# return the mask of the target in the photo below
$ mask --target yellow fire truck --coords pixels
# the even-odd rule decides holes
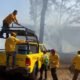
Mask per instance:
[[[16,32],[18,36],[17,37],[21,39],[25,39],[30,41],[26,44],[17,44],[16,47],[16,68],[15,68],[17,73],[21,72],[23,74],[26,76],[36,76],[38,72],[38,71],[41,67],[41,60],[43,55],[43,51],[47,50],[46,49],[44,45],[39,43],[39,41],[35,33],[33,33],[35,32],[31,30],[26,28],[21,27],[15,28],[17,27],[14,27],[10,28],[11,33],[12,32]],[[5,50],[2,51],[0,51],[0,70],[1,70],[5,68],[6,71],[6,55]],[[13,57],[11,57],[9,62],[11,66],[12,58]]]

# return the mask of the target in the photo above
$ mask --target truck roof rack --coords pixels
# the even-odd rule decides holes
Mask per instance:
[[[28,39],[31,39],[29,38],[27,37],[35,37],[37,39],[34,41],[38,41],[38,40],[37,36],[33,30],[23,27],[10,27],[10,31],[8,32],[16,32],[18,36],[25,36],[27,40]]]
[[[36,35],[34,31],[30,29],[23,27],[10,27],[9,33],[10,32],[16,32],[18,36],[19,35],[26,36],[27,35],[31,36],[35,36]]]
[[[38,42],[38,40],[37,36],[34,31],[28,28],[24,27],[20,27],[12,26],[14,27],[10,27],[9,32],[9,33],[13,32],[17,33],[17,36],[25,36],[27,40],[31,38],[28,37],[32,37],[36,38],[32,41],[37,42]],[[6,38],[4,37],[3,37],[4,39]],[[7,29],[7,31],[8,31],[8,30]]]
[[[9,33],[13,32],[17,33],[17,36],[22,36],[20,37],[24,36],[26,39],[27,40],[30,42],[34,42],[38,44],[38,50],[39,48],[39,41],[37,36],[34,31],[25,27],[18,27],[14,26],[16,27],[11,27],[10,26]],[[2,38],[7,39],[5,37]],[[28,44],[29,44],[29,43],[28,42]]]

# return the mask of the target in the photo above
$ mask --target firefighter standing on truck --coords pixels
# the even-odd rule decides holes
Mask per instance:
[[[78,76],[80,72],[80,51],[78,51],[77,54],[73,59],[72,63],[75,69],[73,79],[71,80],[77,80]]]
[[[50,70],[51,68],[51,73],[53,80],[58,80],[57,73],[56,75],[56,70],[59,66],[59,56],[53,48],[50,53],[49,60]]]
[[[15,24],[20,25],[18,22],[17,17],[16,19],[17,11],[18,10],[15,10],[10,14],[3,20],[3,24],[2,29],[0,35],[1,38],[3,38],[3,33],[6,33],[6,38],[9,37],[9,27],[12,22],[17,23]]]
[[[15,61],[16,53],[15,48],[16,50],[16,44],[27,43],[27,41],[17,39],[16,36],[17,34],[13,32],[12,32],[10,37],[7,38],[5,42],[5,49],[7,58],[5,59],[7,59],[6,62],[6,63],[9,68],[10,65],[9,64],[10,56],[12,56],[12,67],[16,66],[15,65]]]

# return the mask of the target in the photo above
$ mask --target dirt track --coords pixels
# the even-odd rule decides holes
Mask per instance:
[[[62,68],[57,70],[58,80],[72,80],[73,75],[69,70],[65,68]],[[52,80],[52,77],[50,71],[48,71],[48,79],[46,80]],[[80,80],[80,73],[79,76],[77,80]]]

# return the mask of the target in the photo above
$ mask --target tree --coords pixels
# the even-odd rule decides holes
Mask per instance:
[[[30,8],[31,19],[33,20],[34,26],[35,27],[37,28],[38,25],[36,24],[39,24],[40,21],[40,27],[39,39],[42,43],[43,41],[44,31],[45,17],[46,12],[47,8],[48,0],[30,0],[31,7]],[[39,19],[40,17],[40,20]],[[38,30],[38,32],[39,32],[39,31]],[[42,37],[42,35],[43,35],[43,36]]]
[[[38,22],[38,26],[40,22],[40,33],[38,29],[39,35],[39,39],[42,43],[44,38],[45,41],[44,36],[48,42],[49,43],[50,43],[49,45],[53,45],[54,47],[54,44],[51,44],[52,42],[50,41],[54,41],[56,42],[55,44],[59,47],[57,48],[63,49],[60,47],[62,47],[62,43],[60,42],[62,42],[61,35],[61,31],[63,30],[59,30],[64,26],[65,28],[65,25],[73,24],[75,21],[75,23],[79,23],[80,21],[80,0],[37,0],[38,1],[34,0],[32,0],[32,3],[37,3],[35,4],[31,6],[33,7],[30,9],[34,10],[34,11],[31,12],[31,17],[32,15],[35,19],[32,20],[34,21],[36,20],[37,22],[36,23],[34,22],[36,25]],[[48,20],[49,22],[51,18],[51,21],[53,21],[51,25],[49,25],[50,23],[50,21],[48,25]],[[51,30],[56,28],[57,29],[55,34],[54,32],[56,30],[52,31],[54,30]],[[44,26],[45,28],[45,35],[44,32]],[[56,36],[55,38],[52,38],[53,35],[53,37]],[[36,7],[36,8],[34,9],[31,9],[33,8]],[[34,16],[35,14],[36,16],[36,17]],[[59,26],[58,27],[58,28],[55,27]],[[35,9],[37,9],[36,11]],[[46,28],[45,26],[46,24]],[[53,28],[54,26],[55,28]],[[51,34],[51,38],[50,36]],[[57,44],[58,42],[58,46]]]
[[[30,12],[31,18],[33,22],[35,27],[36,27],[37,19],[37,8],[36,3],[37,5],[37,0],[30,0],[31,7],[30,8]]]
[[[39,29],[40,19],[42,6],[42,0],[29,0],[30,2],[30,15],[31,19],[33,22],[33,28],[34,28],[37,35],[39,35]]]
[[[51,35],[53,35],[53,37],[54,37],[54,33],[56,35],[53,30],[53,32],[52,33],[50,29],[49,30],[50,32],[48,33],[47,31],[46,34],[47,36],[48,34],[50,35],[46,37],[48,38],[46,39],[50,44],[48,45],[52,45],[51,43],[53,43],[50,41],[56,41],[56,45],[59,47],[57,47],[60,52],[62,48],[62,42],[61,35],[62,31],[61,33],[62,30],[61,30],[63,26],[66,27],[66,25],[73,24],[75,22],[76,23],[80,22],[80,1],[78,0],[49,0],[48,3],[48,9],[47,13],[48,13],[47,17],[50,19],[48,16],[49,16],[49,15],[53,17],[53,21],[56,21],[55,22],[57,23],[54,25],[54,22],[53,22],[53,24],[52,28],[48,25],[52,30],[54,26],[56,26],[57,27],[58,26],[60,28],[57,29],[57,33],[56,31],[57,35],[55,38],[52,39],[52,37],[49,36]],[[57,14],[54,16],[55,15],[50,14],[53,12],[53,14]],[[56,16],[56,20],[55,17],[55,16]],[[47,26],[46,28],[48,28]],[[57,44],[58,42],[58,46]],[[53,45],[54,46],[54,43]]]
[[[43,42],[44,31],[45,19],[46,12],[47,8],[48,0],[43,0],[43,5],[41,13],[40,26],[40,33],[39,38],[40,42]]]

